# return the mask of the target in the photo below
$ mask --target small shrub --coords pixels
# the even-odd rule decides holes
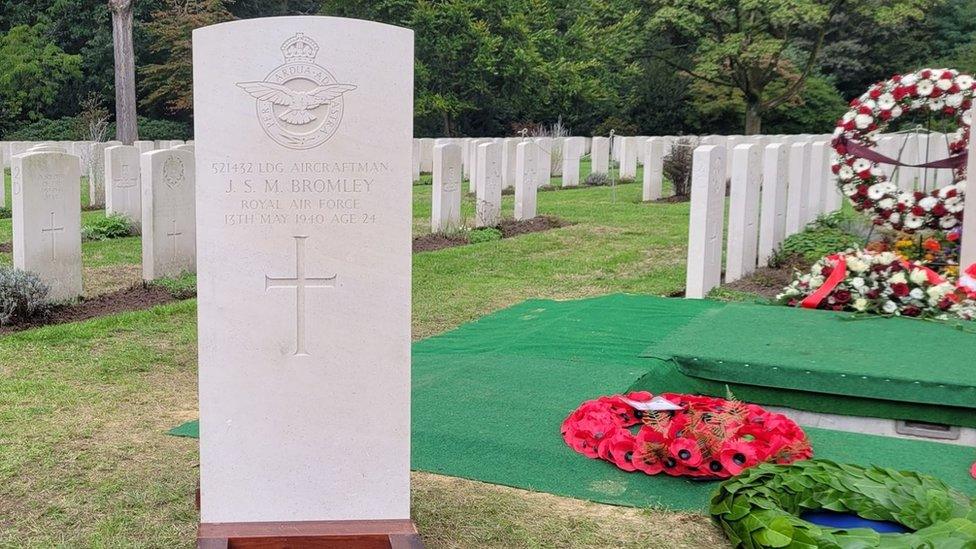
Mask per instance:
[[[620,184],[630,184],[636,182],[636,179],[633,177],[628,177],[630,176],[626,177],[621,177],[618,182]]]
[[[0,266],[0,325],[10,324],[16,320],[28,320],[46,311],[49,306],[47,299],[49,288],[36,274],[9,267]]]
[[[128,218],[122,215],[113,214],[103,218],[99,218],[85,225],[82,229],[82,239],[89,241],[100,241],[110,239],[126,237],[133,234],[132,223]]]
[[[829,227],[818,228],[814,227],[787,237],[770,259],[769,266],[775,268],[785,265],[792,258],[799,256],[805,261],[811,264],[828,255],[849,249],[858,247],[863,243],[859,237],[837,228]]]
[[[585,185],[590,186],[605,186],[610,185],[610,179],[608,174],[604,173],[597,172],[593,172],[588,175],[584,182]]]
[[[485,228],[472,229],[468,235],[468,239],[471,244],[475,244],[499,240],[502,238],[502,232],[500,229],[493,227],[483,227]]]
[[[0,219],[7,219],[12,217],[12,213],[11,209],[4,207],[0,207]]]
[[[672,183],[675,196],[689,196],[691,188],[692,165],[694,149],[699,145],[699,139],[691,137],[685,137],[676,139],[669,154],[663,158],[663,173]]]

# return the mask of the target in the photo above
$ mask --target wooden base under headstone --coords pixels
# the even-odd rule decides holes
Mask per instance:
[[[423,549],[423,544],[412,520],[359,520],[353,521],[252,522],[244,523],[200,523],[196,545],[198,549],[321,549],[325,548],[348,549]]]

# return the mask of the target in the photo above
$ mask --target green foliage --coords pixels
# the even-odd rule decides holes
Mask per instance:
[[[49,306],[46,300],[50,289],[36,274],[5,266],[0,266],[0,326],[19,320],[27,320],[46,311]]]
[[[177,277],[167,278],[163,278],[152,281],[150,285],[162,288],[171,294],[175,299],[188,299],[196,296],[197,290],[196,284],[197,279],[195,274],[183,272]]]
[[[588,175],[584,181],[584,185],[591,186],[605,186],[610,184],[610,178],[608,174],[604,173],[597,172],[593,172]]]
[[[102,241],[111,239],[127,237],[133,235],[132,221],[124,215],[113,214],[105,217],[99,217],[85,224],[82,228],[82,239],[88,241]]]
[[[470,244],[475,244],[500,240],[503,235],[500,229],[493,227],[483,227],[485,228],[472,229],[468,234],[468,239]]]
[[[0,206],[0,219],[8,219],[12,217],[12,213],[11,209],[4,206]]]
[[[68,54],[44,37],[46,26],[38,24],[33,26],[19,25],[0,35],[0,132],[6,133],[24,121],[36,120],[44,116],[46,109],[55,102],[66,86],[81,77],[81,56]]]
[[[922,547],[943,548],[960,548],[976,546],[976,510],[967,496],[951,488],[939,479],[919,473],[835,463],[827,460],[809,460],[787,465],[760,464],[722,483],[711,500],[710,514],[735,547],[776,548],[788,547],[807,548],[874,548],[905,549]],[[903,525],[913,532],[901,534],[881,534],[869,529],[842,530],[817,526],[798,517],[803,511],[822,510],[855,513],[865,519],[895,522]]]
[[[159,119],[151,119],[143,117],[138,117],[137,121],[138,125],[139,138],[145,140],[166,140],[179,139],[181,140],[192,139],[193,133],[191,122]],[[115,126],[110,124],[109,135],[115,135]]]
[[[786,238],[770,259],[769,263],[771,267],[779,267],[784,265],[797,255],[807,262],[813,263],[825,256],[859,246],[863,243],[861,238],[848,232],[842,228],[826,226],[819,227],[812,225],[803,231],[792,235]]]
[[[73,117],[66,117],[58,119],[51,119],[43,118],[18,127],[13,131],[9,132],[4,135],[5,140],[36,141],[85,140],[86,136],[82,133],[78,118]]]

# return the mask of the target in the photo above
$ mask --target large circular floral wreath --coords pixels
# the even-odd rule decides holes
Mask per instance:
[[[876,467],[867,468],[821,460],[810,460],[786,466],[761,464],[722,484],[711,500],[710,512],[714,521],[720,525],[735,547],[774,548],[788,547],[931,548],[976,547],[976,510],[967,496],[951,488],[939,479],[913,472],[902,472]],[[803,512],[819,510],[853,513],[865,519],[899,523],[911,531],[907,533],[879,533],[869,529],[844,530],[822,527],[802,519]]]
[[[966,180],[964,163],[955,167],[953,183],[930,192],[902,191],[884,175],[877,163],[856,153],[859,147],[873,147],[889,123],[911,111],[927,111],[953,117],[959,128],[950,136],[949,151],[952,156],[966,151],[972,119],[972,101],[975,92],[973,76],[949,69],[925,69],[914,73],[894,76],[888,80],[874,84],[862,95],[850,103],[851,109],[838,121],[832,145],[836,153],[833,157],[832,169],[843,194],[848,197],[856,209],[873,215],[876,224],[907,232],[925,229],[950,230],[962,221]]]
[[[805,434],[793,421],[780,414],[768,412],[757,405],[711,397],[666,393],[655,400],[649,392],[633,392],[626,395],[605,396],[585,402],[565,419],[561,430],[564,440],[571,448],[589,458],[605,460],[628,472],[639,471],[652,475],[662,473],[674,476],[725,478],[738,474],[744,469],[763,462],[787,463],[812,457],[812,451]],[[648,410],[649,405],[663,402],[671,411]],[[631,429],[639,425],[636,435]]]

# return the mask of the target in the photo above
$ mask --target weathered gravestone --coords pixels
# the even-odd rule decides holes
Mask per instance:
[[[644,143],[644,164],[642,192],[642,201],[652,201],[660,199],[663,193],[663,170],[664,148],[665,142],[663,138],[657,137],[648,138]]]
[[[105,149],[109,147],[122,145],[122,143],[117,141],[111,141],[109,142],[98,142],[90,144],[89,153],[88,179],[89,181],[89,206],[105,206]]]
[[[638,155],[639,139],[633,136],[630,136],[621,138],[621,151],[619,173],[620,180],[635,180],[637,171],[637,159]]]
[[[462,149],[460,144],[440,144],[434,147],[433,160],[433,174],[431,232],[441,232],[459,228],[461,221],[460,217],[462,172],[461,167]]]
[[[108,214],[120,215],[126,217],[138,227],[141,223],[141,198],[140,153],[136,146],[112,146],[105,149],[106,210]]]
[[[64,152],[35,152],[14,156],[11,162],[13,225],[13,261],[16,268],[36,273],[50,287],[49,300],[74,299],[82,294],[81,232],[80,219],[80,171],[77,158]]]
[[[516,172],[516,148],[523,138],[514,138],[510,137],[504,139],[502,143],[502,188],[505,189],[513,188],[515,184]]]
[[[143,140],[136,140],[133,144],[139,151],[141,155],[142,154],[155,150],[155,144],[153,141]]]
[[[185,272],[195,272],[196,255],[195,204],[195,173],[193,153],[173,149],[154,151],[141,155],[140,164],[142,199],[141,223],[142,227],[142,257],[143,279],[149,281],[164,277],[173,277]]]
[[[501,198],[501,169],[502,143],[491,142],[479,145],[476,166],[476,227],[494,227],[500,222]]]
[[[537,162],[537,187],[549,187],[551,184],[552,170],[552,155],[553,139],[548,137],[540,137],[533,140],[536,146],[538,155]]]
[[[606,137],[597,136],[592,138],[591,151],[591,172],[596,173],[609,174],[610,139]]]
[[[243,531],[321,538],[356,520],[356,527],[407,536],[415,532],[410,521],[411,142],[413,113],[413,31],[366,21],[326,17],[280,17],[234,21],[193,31],[194,109],[196,146],[201,508],[200,543],[221,543]]]
[[[433,157],[433,148],[435,144],[435,139],[431,138],[420,138],[421,156],[421,164],[420,168],[422,173],[432,173]]]
[[[518,220],[530,219],[536,217],[536,208],[538,173],[539,148],[533,141],[527,141],[518,144],[516,152],[516,173],[515,177],[514,218]]]

